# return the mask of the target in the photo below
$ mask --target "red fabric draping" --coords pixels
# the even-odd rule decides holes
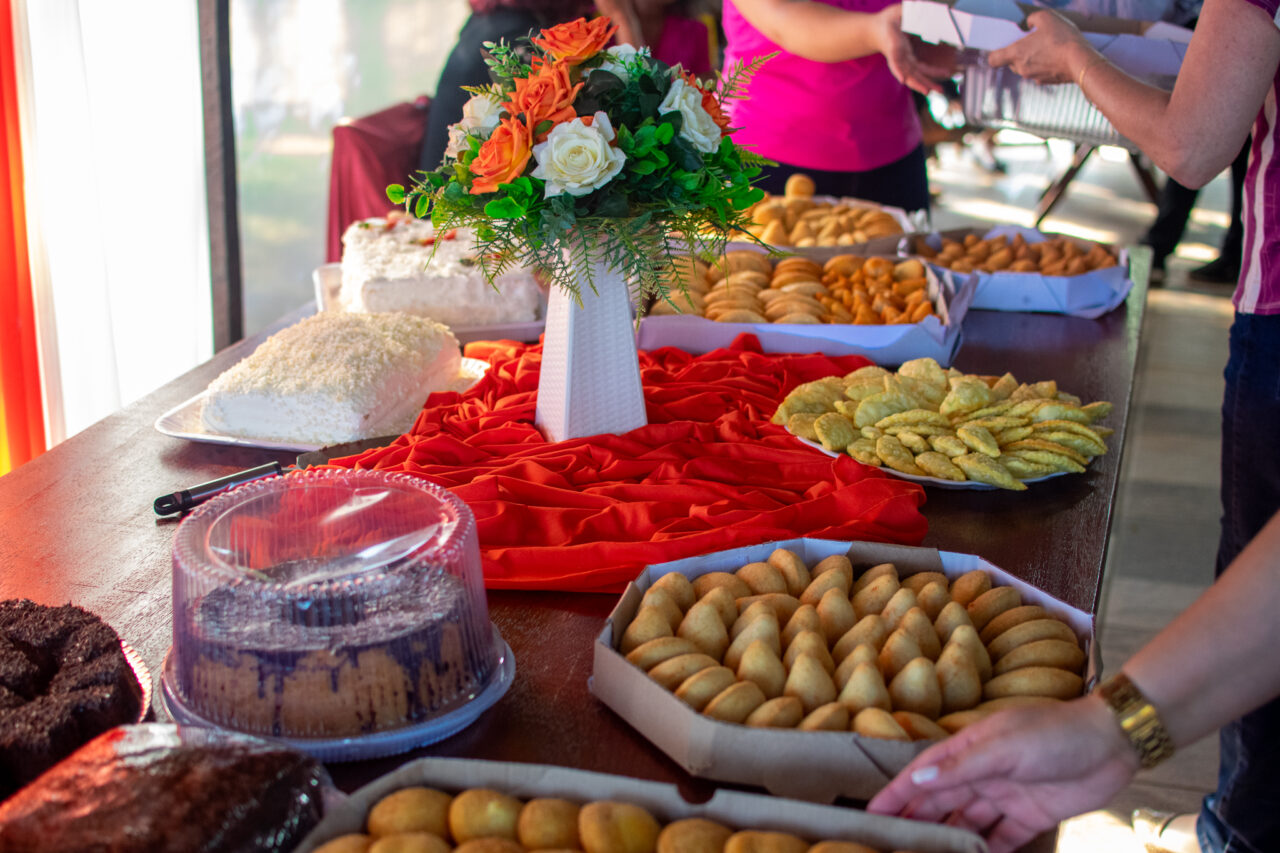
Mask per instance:
[[[0,0],[0,475],[45,451],[43,408],[32,286],[27,249],[27,232],[24,193],[24,175],[20,133],[16,57],[11,0]]]
[[[392,183],[407,184],[418,167],[419,151],[424,134],[429,99],[421,96],[417,101],[400,104],[334,127],[330,181],[326,260],[331,263],[341,260],[341,235],[351,223],[361,219],[381,216],[394,207],[386,197],[385,188]]]
[[[332,461],[338,467],[392,470],[422,476],[453,491],[471,507],[477,520],[487,587],[617,592],[647,564],[796,536],[919,544],[925,535],[924,492],[918,485],[889,477],[846,456],[831,458],[807,447],[769,420],[779,401],[798,383],[847,372],[870,362],[858,356],[763,355],[754,336],[743,335],[732,346],[697,357],[671,347],[639,354],[649,425],[622,435],[602,435],[550,444],[533,425],[542,346],[501,342],[470,345],[466,353],[491,363],[485,377],[468,392],[432,395],[411,431],[387,447]]]

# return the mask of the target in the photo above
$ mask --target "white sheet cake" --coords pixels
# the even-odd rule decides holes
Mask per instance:
[[[522,269],[504,273],[490,285],[476,261],[474,235],[460,228],[437,235],[428,221],[407,218],[362,220],[349,226],[343,237],[341,301],[347,310],[361,312],[399,311],[430,317],[453,328],[536,321],[539,317],[539,296],[537,280],[531,271]]]
[[[205,426],[225,435],[322,445],[406,432],[432,391],[448,389],[456,383],[462,366],[458,342],[448,328],[430,319],[395,313],[364,314],[325,311],[272,335],[250,355],[220,375],[210,386],[201,411]]]

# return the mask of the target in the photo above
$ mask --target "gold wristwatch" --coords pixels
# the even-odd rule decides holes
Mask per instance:
[[[1099,685],[1095,690],[1114,712],[1121,727],[1139,757],[1142,768],[1151,768],[1174,754],[1174,745],[1160,718],[1157,710],[1122,671]]]

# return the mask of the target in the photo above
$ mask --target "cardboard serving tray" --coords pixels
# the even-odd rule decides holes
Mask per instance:
[[[977,282],[940,268],[928,267],[928,292],[938,314],[915,324],[893,325],[744,323],[721,323],[694,315],[650,315],[641,319],[637,345],[644,351],[670,345],[698,355],[729,346],[740,333],[755,334],[765,353],[822,353],[828,355],[862,355],[881,365],[897,365],[914,358],[931,357],[944,367],[950,366],[962,344],[962,322],[971,302]],[[795,250],[787,253],[810,258],[821,265],[838,253],[896,257],[901,235],[877,242],[877,251],[864,252],[853,246]],[[731,245],[731,249],[765,252],[759,245],[746,243]]]
[[[1119,263],[1115,266],[1075,276],[1045,276],[1038,273],[997,272],[993,273],[977,270],[970,274],[977,280],[970,309],[1008,311],[1056,313],[1088,319],[1094,319],[1112,311],[1125,301],[1133,285],[1129,272],[1128,250],[1121,249],[1118,253]],[[1046,242],[1051,236],[1034,229],[1015,226],[998,226],[994,228],[960,228],[904,240],[903,251],[909,251],[911,241],[921,239],[934,249],[939,249],[943,238],[961,241],[971,233],[984,239],[1021,234],[1027,243]],[[930,264],[938,272],[946,268]]]
[[[582,803],[608,799],[642,805],[663,823],[690,817],[713,819],[735,829],[763,829],[789,832],[811,839],[859,841],[885,851],[909,849],[918,853],[987,853],[987,845],[978,835],[951,827],[870,814],[862,811],[813,804],[733,791],[717,791],[707,803],[695,804],[684,801],[674,785],[546,765],[486,761],[471,759],[426,758],[413,761],[361,788],[338,806],[327,808],[325,818],[297,847],[295,853],[309,853],[325,842],[344,834],[363,831],[368,809],[382,797],[407,786],[426,786],[453,792],[468,788],[492,788],[523,800],[539,797],[563,798]]]
[[[750,562],[764,561],[777,547],[793,550],[810,566],[829,555],[846,554],[856,567],[893,561],[903,577],[922,571],[942,571],[951,579],[974,569],[986,569],[994,584],[1017,587],[1025,603],[1041,605],[1073,627],[1086,653],[1086,687],[1096,681],[1098,670],[1094,617],[1054,598],[976,556],[923,548],[873,543],[799,538],[735,549],[649,566],[627,587],[595,643],[590,691],[690,774],[719,781],[760,786],[779,796],[828,803],[840,797],[866,800],[880,790],[931,742],[908,743],[865,737],[852,733],[753,728],[719,721],[698,713],[626,660],[618,649],[624,630],[635,615],[644,593],[656,578],[675,570],[691,578],[713,571],[733,571]]]
[[[1039,8],[1009,0],[903,0],[902,29],[932,43],[946,43],[981,51],[995,50],[1016,42],[1028,33],[1024,28],[1026,14]],[[1079,27],[1089,42],[1108,60],[1132,75],[1149,80],[1176,77],[1190,41],[1191,30],[1162,22],[1147,22],[1069,12],[1060,12]]]

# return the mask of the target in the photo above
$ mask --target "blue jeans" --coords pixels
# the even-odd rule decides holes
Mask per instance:
[[[1225,374],[1222,432],[1221,492],[1223,513],[1216,572],[1219,576],[1280,507],[1280,449],[1277,445],[1277,428],[1280,423],[1280,316],[1237,314],[1230,333],[1230,355]],[[1216,853],[1261,853],[1280,850],[1280,698],[1223,727],[1220,733],[1220,771],[1217,791],[1205,798],[1197,828],[1202,849]]]

